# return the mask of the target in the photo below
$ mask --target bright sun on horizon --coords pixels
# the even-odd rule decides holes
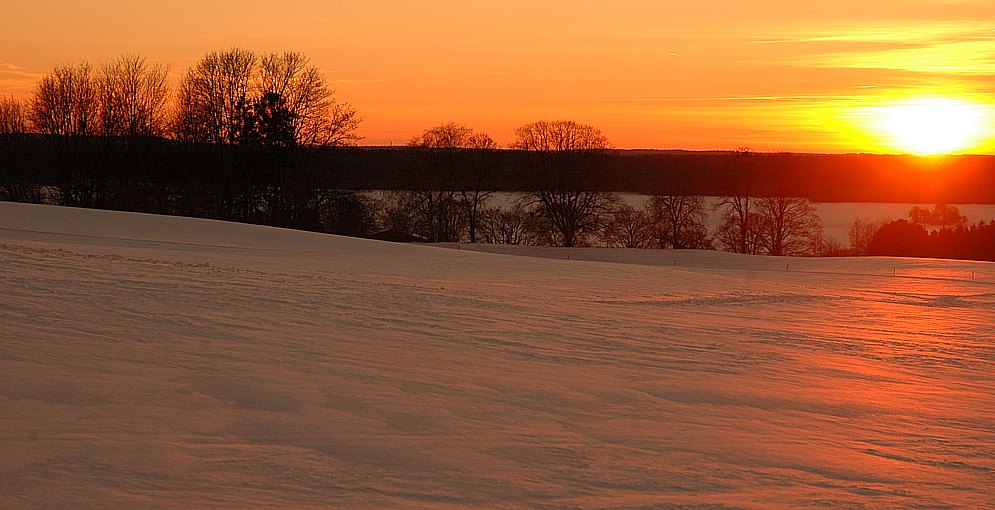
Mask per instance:
[[[868,108],[865,115],[868,121],[868,129],[887,148],[905,153],[927,156],[968,152],[978,147],[988,137],[989,123],[988,105],[946,97],[921,97],[888,103]]]

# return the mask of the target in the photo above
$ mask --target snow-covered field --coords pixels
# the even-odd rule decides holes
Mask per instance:
[[[201,220],[0,203],[0,508],[598,508],[995,508],[995,264],[911,259],[792,259],[747,257],[715,252],[479,248],[487,251],[393,244]]]

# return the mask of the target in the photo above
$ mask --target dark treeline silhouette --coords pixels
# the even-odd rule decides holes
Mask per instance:
[[[995,203],[995,158],[984,156],[920,158],[910,156],[770,154],[745,150],[708,152],[616,150],[597,128],[570,121],[539,121],[520,126],[509,149],[499,149],[490,136],[453,122],[427,129],[403,147],[355,147],[360,119],[350,106],[336,101],[322,74],[297,53],[257,54],[236,48],[208,54],[184,74],[173,101],[166,82],[167,69],[131,55],[93,69],[89,64],[59,66],[41,79],[29,101],[0,98],[0,199],[219,219],[383,239],[648,248],[718,248],[747,254],[810,255],[848,252],[828,245],[811,201],[932,202]],[[876,225],[856,225],[850,253],[867,254]],[[926,236],[967,236],[984,228],[960,226]],[[642,208],[625,203],[619,191],[652,196]],[[704,224],[709,206],[721,212],[721,224],[713,231]],[[917,218],[960,217],[944,210],[921,210]],[[512,192],[511,203],[492,205],[493,192]],[[714,207],[705,196],[720,197]]]
[[[901,219],[886,223],[877,228],[869,242],[867,253],[871,255],[918,257],[995,261],[995,221],[969,224],[967,218],[961,214],[957,207],[944,204],[938,204],[930,208],[916,206],[909,211],[909,220]]]
[[[782,195],[803,197],[815,202],[943,203],[995,204],[995,156],[950,156],[937,167],[912,156],[766,154],[753,154],[760,162],[751,164],[751,195],[755,197]],[[605,171],[597,185],[599,190],[650,195],[663,194],[683,194],[703,196],[729,196],[738,194],[735,171],[740,157],[734,152],[712,152],[654,151],[648,156],[643,151],[611,150],[605,153]],[[335,175],[342,186],[353,190],[406,189],[433,187],[446,182],[448,170],[442,166],[425,165],[424,148],[406,146],[390,147],[343,146],[339,147],[316,147],[306,151],[314,166]],[[477,157],[485,159],[489,169],[487,179],[489,191],[517,192],[529,190],[532,179],[527,155],[516,149],[480,150]],[[43,161],[53,164],[50,146],[40,143],[38,136],[26,136],[19,144],[15,165],[6,164],[5,169],[13,174],[50,173],[55,169],[39,165]],[[182,144],[170,139],[150,140],[159,151],[183,152]],[[868,184],[853,185],[846,176],[857,172]],[[128,173],[130,169],[109,169],[110,173]],[[230,152],[241,152],[240,146],[234,146]]]
[[[753,196],[774,196],[782,194],[806,198],[815,202],[944,203],[995,204],[995,156],[981,155],[963,155],[928,157],[904,155],[767,153],[757,153],[746,151],[708,152],[630,150],[618,152],[617,171],[613,172],[605,182],[612,190],[650,194],[669,193],[683,189],[692,194],[708,196],[728,196],[736,194],[743,181],[737,174],[747,174]]]
[[[745,156],[739,151],[659,151],[611,149],[605,152],[605,169],[596,186],[601,190],[624,193],[713,196],[728,196],[740,194],[743,180],[748,180],[749,194],[756,197],[785,195],[806,198],[814,202],[942,203],[995,204],[995,156],[969,155],[928,158],[909,156],[855,154],[831,155],[785,153],[749,153]],[[415,172],[409,170],[418,151],[406,147],[336,147],[326,161],[344,165],[346,184],[357,189],[403,189],[428,183],[443,182],[446,169],[430,168]],[[485,151],[491,169],[487,177],[492,191],[527,191],[533,183],[527,154],[514,148]]]
[[[288,52],[260,55],[236,48],[208,54],[184,74],[172,103],[166,77],[169,70],[137,56],[123,56],[96,69],[85,63],[59,66],[39,81],[32,96],[25,103],[6,97],[0,103],[0,195],[1,199],[206,217],[312,230],[336,230],[356,235],[366,234],[364,216],[355,212],[363,203],[356,195],[337,186],[334,173],[326,171],[315,150],[354,143],[359,120],[354,109],[336,101],[323,76],[303,55]]]
[[[152,137],[136,138],[92,136],[85,154],[90,194],[89,207],[223,219],[367,237],[394,227],[418,239],[431,240],[431,233],[401,211],[388,218],[389,204],[368,190],[419,191],[451,191],[451,211],[438,217],[452,222],[451,234],[433,240],[470,241],[462,192],[484,195],[493,191],[528,191],[533,167],[525,150],[332,147],[289,147],[254,145],[217,146]],[[706,230],[702,217],[707,211],[700,194],[704,171],[661,182],[650,209],[641,210],[613,200],[610,185],[600,182],[604,200],[596,223],[587,229],[585,239],[573,244],[665,248],[718,248],[746,253],[797,254],[825,254],[826,250],[813,248],[819,230],[811,225],[808,200],[800,197],[762,197],[767,184],[745,170],[741,175],[750,175],[749,188],[736,192],[728,182],[704,193],[722,197],[724,219],[737,214],[736,202],[749,203],[746,244],[738,223],[725,220],[714,233]],[[71,187],[72,174],[63,167],[58,143],[43,135],[0,136],[2,173],[0,192],[5,200],[83,205],[66,199],[59,189]],[[521,203],[491,208],[486,201],[478,201],[474,235],[477,241],[522,244],[561,244],[542,213],[536,212],[533,195]],[[990,259],[995,248],[973,240],[976,251],[958,250],[879,248],[895,244],[878,242],[874,249],[858,249],[855,253]],[[781,233],[796,227],[802,231],[793,244],[777,243],[777,223],[760,221],[780,211],[789,220],[793,204],[802,221],[781,223]],[[935,239],[982,235],[982,227],[952,227],[923,235],[924,227],[913,225],[916,231],[905,237]],[[605,173],[624,168],[625,152],[606,153]],[[723,154],[713,156],[689,155],[727,161],[738,156]],[[922,218],[950,213],[919,211]]]
[[[95,136],[81,144],[87,151],[87,207],[220,219],[358,236],[370,236],[391,229],[403,238],[435,242],[477,242],[586,246],[593,245],[651,248],[722,248],[738,251],[737,247],[715,240],[704,222],[709,206],[702,196],[680,193],[654,196],[642,210],[627,204],[599,180],[602,173],[611,172],[618,155],[598,150],[588,156],[573,154],[556,157],[543,151],[423,147],[380,149],[353,147],[310,147],[252,144],[224,145],[185,142],[161,138],[124,138]],[[61,143],[43,135],[22,135],[4,155],[17,163],[4,166],[0,186],[4,199],[81,206],[59,190],[75,187],[54,146]],[[775,225],[790,225],[763,214],[777,209],[757,209],[750,218],[750,237],[760,242],[769,234],[794,235],[790,228],[770,229]],[[743,253],[818,254],[816,230],[800,234],[804,246],[779,252],[776,243],[753,245]],[[512,191],[512,203],[494,205],[488,198],[495,190]],[[581,163],[591,166],[580,183],[571,170]],[[792,198],[795,203],[808,204],[806,199]],[[809,207],[801,210],[810,217],[814,214]]]
[[[930,230],[923,225],[901,219],[882,225],[875,234],[869,248],[869,255],[893,256],[995,261],[995,221],[987,222],[979,222],[971,225],[961,224]]]

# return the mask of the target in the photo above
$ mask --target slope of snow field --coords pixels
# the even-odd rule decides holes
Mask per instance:
[[[400,245],[213,221],[0,202],[0,508],[695,508],[995,508],[995,264],[914,259],[793,259],[749,257],[713,252]]]

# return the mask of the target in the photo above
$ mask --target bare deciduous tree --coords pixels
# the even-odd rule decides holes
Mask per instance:
[[[721,222],[716,233],[716,238],[727,251],[748,254],[757,254],[759,247],[759,216],[755,209],[755,200],[749,196],[731,196],[729,197],[722,197],[716,205],[719,208],[724,208],[721,217]]]
[[[603,226],[600,237],[607,247],[624,248],[651,248],[654,236],[650,216],[645,209],[637,209],[630,205],[621,202],[612,209],[610,217]]]
[[[237,48],[226,51],[209,53],[184,75],[178,90],[175,130],[178,138],[186,142],[232,145],[240,143],[245,122],[244,115],[252,103],[251,93],[251,81],[258,59],[254,53]]]
[[[308,58],[298,53],[286,52],[266,55],[261,58],[256,86],[259,98],[273,93],[280,98],[292,118],[292,131],[295,144],[306,146],[330,146],[350,144],[358,140],[357,131],[360,120],[352,107],[347,104],[337,103],[324,75],[315,67],[311,65]]]
[[[518,127],[512,148],[528,152],[532,180],[531,190],[522,197],[526,203],[538,206],[554,230],[554,244],[567,247],[583,245],[589,235],[596,232],[602,219],[609,210],[611,194],[601,190],[601,178],[607,163],[607,151],[612,146],[607,138],[596,128],[571,121],[540,121]]]
[[[101,130],[104,135],[119,137],[158,137],[164,135],[167,129],[169,90],[167,79],[168,69],[166,65],[149,65],[144,58],[136,55],[120,56],[114,63],[102,65],[98,78]]]
[[[75,66],[63,65],[57,67],[50,73],[42,78],[37,85],[29,107],[30,119],[35,129],[44,134],[78,139],[96,134],[99,124],[99,101],[97,85],[90,66],[86,63]]]
[[[433,167],[424,169],[436,178],[433,186],[426,186],[426,189],[404,192],[406,199],[425,219],[429,228],[427,233],[430,240],[459,241],[460,234],[451,230],[457,225],[446,217],[456,213],[467,224],[470,243],[476,243],[480,209],[492,192],[483,189],[488,170],[486,151],[494,149],[496,145],[488,134],[476,132],[468,127],[450,122],[427,130],[409,142],[410,146],[428,149],[426,165]]]
[[[55,185],[63,205],[90,207],[94,205],[97,195],[96,164],[93,160],[90,140],[97,132],[99,124],[99,99],[97,85],[90,66],[84,63],[74,66],[66,65],[58,66],[40,80],[29,103],[29,117],[35,129],[48,137],[49,142],[53,144],[58,160],[58,181]]]
[[[742,147],[735,151],[731,159],[730,177],[733,181],[730,188],[733,192],[729,196],[721,197],[715,208],[723,208],[721,224],[717,232],[717,239],[728,251],[747,254],[757,254],[759,234],[758,226],[759,224],[754,202],[751,196],[751,181],[755,157],[748,148]]]
[[[297,151],[290,151],[289,147],[344,145],[355,141],[359,118],[350,106],[336,103],[323,75],[302,55],[295,53],[274,53],[261,58],[250,52],[236,48],[227,51],[210,53],[184,75],[178,91],[175,130],[180,141],[218,145],[248,145],[254,152],[235,152],[233,159],[225,149],[217,151],[220,174],[214,185],[216,192],[215,202],[221,217],[256,218],[283,226],[314,229],[320,221],[322,210],[335,195],[315,168],[302,162]]]
[[[875,234],[882,224],[880,221],[874,221],[864,218],[856,218],[847,230],[847,239],[849,240],[850,254],[856,256],[867,256],[870,252],[870,246]]]
[[[517,202],[510,208],[488,207],[481,212],[481,234],[485,243],[519,245],[539,245],[541,238],[538,231],[542,222],[537,212],[533,209],[528,208]]]
[[[416,231],[417,214],[403,198],[401,194],[393,191],[381,191],[376,199],[376,224],[382,232],[390,232],[392,236],[411,236],[412,239],[425,240],[426,238]]]
[[[28,117],[24,103],[11,96],[0,97],[0,199],[21,202],[40,202],[42,197],[39,187],[32,182],[28,182],[20,166],[23,146],[24,136],[28,129]]]
[[[463,151],[463,163],[460,167],[457,177],[457,186],[462,197],[462,202],[466,210],[469,232],[469,239],[470,243],[476,243],[478,239],[477,233],[479,224],[480,211],[493,192],[484,188],[489,177],[491,166],[490,152],[497,148],[497,145],[490,136],[485,133],[471,132],[465,144],[469,150]]]
[[[245,138],[246,116],[252,106],[251,81],[258,59],[253,53],[237,48],[221,52],[211,52],[185,73],[178,87],[174,128],[177,139],[186,143],[216,145],[216,174],[207,184],[211,192],[209,202],[215,216],[227,220],[251,220],[258,212],[259,198],[245,169],[238,166],[225,147],[242,143]]]
[[[688,249],[706,249],[711,247],[706,224],[705,199],[700,196],[680,195],[658,195],[652,197],[647,205],[650,212],[650,218],[652,222],[656,247],[661,248]]]
[[[797,197],[765,197],[758,200],[758,210],[762,219],[761,228],[761,243],[766,254],[777,256],[818,255],[823,231],[821,221],[808,199]]]
[[[715,232],[715,239],[722,249],[736,253],[753,254],[761,253],[761,231],[762,219],[759,213],[752,210],[755,206],[755,200],[748,197],[724,197],[717,207],[725,207],[721,217],[721,221]]]
[[[409,142],[409,146],[441,149],[489,149],[497,147],[490,136],[485,133],[477,132],[467,126],[449,122],[426,130],[421,134],[415,137]]]
[[[827,236],[823,235],[821,241],[820,250],[819,248],[818,256],[827,257],[837,257],[850,256],[854,252],[835,236]]]
[[[458,201],[455,191],[421,190],[394,192],[394,200],[398,207],[398,211],[406,211],[410,216],[410,233],[423,237],[428,242],[460,242],[466,225],[465,210]]]
[[[23,135],[27,130],[28,122],[24,104],[13,96],[0,97],[0,136],[16,136]]]

